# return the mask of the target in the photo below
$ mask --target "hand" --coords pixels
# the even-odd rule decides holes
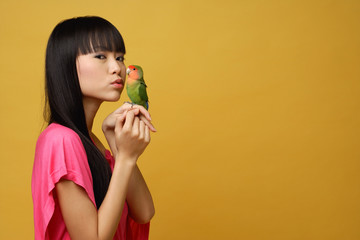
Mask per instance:
[[[148,126],[137,116],[140,111],[138,108],[134,110],[125,112],[116,118],[115,129],[115,142],[117,150],[117,155],[115,159],[128,160],[135,164],[138,158],[143,152],[149,143],[150,141],[150,131]],[[122,156],[117,156],[120,154]]]
[[[139,111],[136,115],[147,125],[152,132],[156,132],[156,130],[152,124],[151,122],[151,118],[149,113],[143,106],[139,105],[133,105],[129,103],[124,103],[122,106],[117,109],[112,113],[108,115],[103,122],[102,127],[103,132],[114,131],[116,119],[117,117],[121,116],[124,112],[138,109]]]

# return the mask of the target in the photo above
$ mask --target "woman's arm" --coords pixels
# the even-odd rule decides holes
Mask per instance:
[[[137,222],[143,224],[149,222],[155,213],[154,205],[151,194],[145,181],[137,164],[136,164],[131,176],[130,180],[126,199],[129,207],[129,213],[132,218]],[[112,152],[116,154],[116,150],[114,138],[114,134],[110,132],[107,135],[107,140]]]
[[[129,208],[129,214],[135,221],[139,223],[144,224],[150,221],[155,214],[155,210],[153,200],[151,194],[138,166],[136,165],[132,173],[129,183],[127,194],[127,198],[126,198]]]
[[[84,189],[72,182],[65,180],[61,180],[55,187],[61,210],[67,229],[72,239],[112,239],[118,226],[121,216],[129,185],[130,180],[135,168],[137,159],[142,153],[148,144],[150,140],[149,132],[145,133],[140,127],[139,118],[135,117],[134,113],[131,111],[117,118],[115,129],[115,142],[119,153],[115,156],[115,165],[108,190],[103,202],[98,211],[87,195]]]
[[[129,184],[127,195],[126,199],[129,206],[129,214],[136,222],[141,223],[145,223],[149,222],[155,213],[154,204],[150,192],[138,166],[136,165],[130,179]],[[141,119],[140,124],[145,123],[145,130],[157,131],[155,129],[149,121],[151,119],[149,114],[143,106],[135,105],[132,109],[130,104],[124,104],[123,106],[115,111],[111,114],[104,120],[103,125],[103,131],[108,143],[111,150],[114,156],[117,154],[117,150],[115,146],[115,137],[114,130],[112,126],[114,115],[119,114],[119,112],[129,110],[138,111],[139,117]]]

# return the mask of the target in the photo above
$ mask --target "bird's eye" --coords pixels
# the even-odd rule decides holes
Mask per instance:
[[[136,70],[134,67],[133,70]]]

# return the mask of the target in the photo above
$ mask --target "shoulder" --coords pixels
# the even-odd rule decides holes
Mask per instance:
[[[47,144],[45,145],[54,144],[61,144],[65,142],[81,142],[81,140],[77,133],[75,132],[71,129],[62,125],[55,123],[51,123],[39,136],[37,144]]]
[[[35,154],[38,155],[38,154],[42,155],[44,154],[50,157],[50,155],[56,155],[62,152],[66,153],[77,152],[79,151],[85,154],[85,150],[81,140],[78,134],[71,129],[56,123],[52,123],[41,133],[37,141]]]
[[[70,129],[61,125],[52,123],[40,135],[36,144],[34,164],[34,169],[41,172],[41,169],[47,169],[43,172],[51,174],[60,170],[65,172],[60,172],[63,174],[68,174],[71,172],[80,172],[87,171],[88,166],[87,155],[81,140],[77,133]]]
[[[62,125],[56,123],[52,123],[40,134],[39,138],[79,138],[79,137],[76,132],[75,132],[71,129]]]

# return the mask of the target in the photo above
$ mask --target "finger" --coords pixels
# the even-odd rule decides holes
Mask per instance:
[[[145,126],[145,132],[144,141],[148,143],[149,143],[151,138],[150,137],[150,131],[148,126]]]
[[[132,127],[134,120],[135,116],[133,111],[127,111],[125,117],[126,117],[125,119],[125,123],[123,128],[130,130],[132,129]]]
[[[141,120],[149,127],[152,132],[156,132],[157,131],[150,121],[146,118],[144,117],[146,116],[140,115],[140,120]]]
[[[127,102],[125,102],[125,103],[115,110],[113,113],[118,114],[120,114],[127,110],[131,109],[132,105],[131,103]]]
[[[123,127],[126,115],[127,114],[123,114],[119,116],[116,118],[115,129],[115,131],[119,130],[121,131]]]
[[[144,122],[140,120],[139,127],[139,139],[144,139],[145,132],[145,128],[146,126]]]
[[[123,109],[120,111],[115,110],[112,114],[115,116],[113,117],[118,117],[124,115],[125,117],[128,110],[127,109]]]
[[[123,113],[126,109],[124,106],[120,106],[120,107],[116,109],[113,113],[115,114],[119,114]]]
[[[139,115],[140,111],[138,108],[132,108],[127,111],[133,111],[135,116]]]
[[[135,104],[134,106],[133,104],[133,108],[139,109],[139,110],[141,113],[142,114],[150,121],[152,120],[150,114],[143,106]]]
[[[132,130],[134,135],[137,136],[139,135],[139,123],[140,121],[138,117],[136,117],[135,116],[133,125]]]

